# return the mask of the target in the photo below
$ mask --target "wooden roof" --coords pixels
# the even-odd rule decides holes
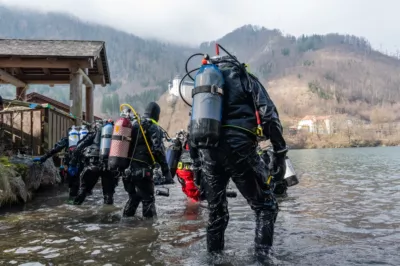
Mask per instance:
[[[47,103],[65,112],[69,113],[70,109],[71,108],[67,105],[61,102],[55,100],[44,95],[34,92],[33,92],[26,95],[27,100],[26,101],[28,102],[42,104]],[[99,116],[94,116],[94,119],[96,120],[100,120],[103,118],[97,117]],[[85,120],[85,112],[83,112],[83,114],[82,119]]]
[[[78,68],[84,69],[88,69],[88,76],[94,84],[106,85],[111,83],[104,41],[87,41],[65,40],[31,40],[9,39],[0,39],[0,68],[25,83],[30,84],[69,84],[70,80],[70,74]]]

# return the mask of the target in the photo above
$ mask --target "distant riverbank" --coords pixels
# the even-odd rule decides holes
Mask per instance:
[[[349,137],[334,135],[326,135],[306,134],[299,135],[301,134],[293,136],[285,136],[288,145],[293,149],[305,149],[340,148],[363,147],[371,147],[394,146],[400,146],[400,136],[391,136],[388,138],[382,139],[378,139],[370,138],[366,139],[353,137],[347,138]]]

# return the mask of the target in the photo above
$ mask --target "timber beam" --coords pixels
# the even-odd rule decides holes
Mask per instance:
[[[94,87],[93,83],[86,73],[86,72],[79,68],[76,72],[77,73],[81,74],[82,76],[82,82],[88,87],[94,88],[92,87]]]
[[[3,70],[0,69],[0,78],[3,82],[7,84],[11,84],[17,87],[26,87],[27,85],[26,83],[15,77],[11,75]]]
[[[70,80],[70,75],[23,75],[14,77],[18,79],[21,80],[28,84],[52,84],[56,85],[61,84],[69,84]],[[90,75],[86,77],[88,77],[92,83],[93,84],[103,84],[104,82],[104,76],[102,75]],[[7,80],[1,81],[0,79],[0,84],[10,84],[10,82],[5,81]]]
[[[78,118],[76,122],[76,125],[81,125],[82,113],[82,87],[83,79],[82,74],[78,72],[75,72],[71,74],[70,87],[70,113]]]
[[[28,59],[24,58],[24,59],[19,58],[14,57],[10,58],[0,58],[0,68],[93,68],[94,62],[93,64],[93,59],[77,59],[55,58],[32,59]]]

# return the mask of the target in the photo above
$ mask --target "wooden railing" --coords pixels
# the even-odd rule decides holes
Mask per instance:
[[[14,101],[10,105],[6,99],[5,106],[9,106],[0,112],[0,144],[5,151],[10,150],[15,151],[19,150],[31,155],[41,155],[53,147],[61,138],[66,136],[68,128],[76,123],[76,118],[71,115],[48,104],[33,104],[24,102]],[[82,121],[83,125],[89,123]]]

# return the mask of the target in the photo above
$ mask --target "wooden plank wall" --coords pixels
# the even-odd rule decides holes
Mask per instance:
[[[53,110],[47,109],[31,110],[21,110],[5,111],[0,113],[0,128],[3,136],[0,140],[0,144],[4,146],[5,150],[11,150],[15,151],[19,150],[23,150],[30,155],[41,155],[51,148],[63,137],[67,136],[67,129],[74,124],[74,119],[61,114]]]
[[[56,143],[63,137],[67,136],[67,132],[68,128],[72,126],[74,123],[74,119],[65,116],[53,110],[51,110],[47,109],[48,113],[47,120],[47,128],[49,128],[43,132],[47,133],[44,141],[47,143],[47,147],[45,148],[49,149],[53,148]]]
[[[2,141],[4,145],[6,150],[23,150],[29,154],[35,155],[40,154],[42,145],[41,140],[42,131],[41,124],[41,110],[20,110],[16,111],[8,111],[0,113],[0,128],[3,132],[3,137]]]

